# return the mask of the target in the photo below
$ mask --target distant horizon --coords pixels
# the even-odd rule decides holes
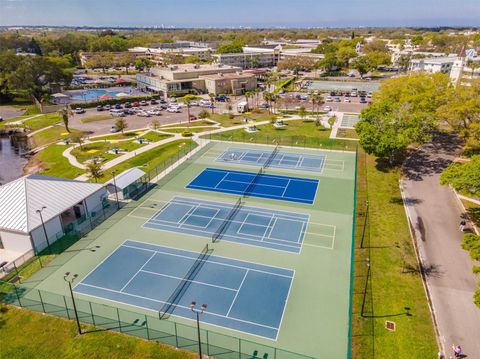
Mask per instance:
[[[174,2],[163,0],[30,0],[0,0],[0,27],[31,27],[101,27],[149,28],[153,27],[166,28],[258,28],[268,29],[279,28],[364,28],[375,27],[379,28],[418,27],[432,28],[445,27],[480,27],[480,0],[458,0],[454,3],[450,0],[403,0],[393,4],[380,0],[363,0],[359,2],[352,0],[333,2],[329,0],[244,0],[240,3],[229,0],[188,0],[188,2]]]

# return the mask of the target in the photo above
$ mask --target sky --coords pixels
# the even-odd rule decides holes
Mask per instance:
[[[175,0],[0,0],[0,25],[99,26],[113,27],[122,26],[209,27],[350,27],[373,26],[386,27],[407,26],[480,26],[480,0],[185,0],[181,1]]]

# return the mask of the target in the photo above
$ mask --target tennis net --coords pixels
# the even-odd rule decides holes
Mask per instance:
[[[239,197],[239,198],[236,203],[232,208],[225,219],[221,224],[218,229],[213,235],[212,238],[212,242],[216,242],[221,239],[227,228],[236,214],[237,214],[240,209],[242,205],[242,197]]]
[[[243,198],[247,197],[254,187],[260,175],[262,175],[264,171],[263,172],[263,168],[260,168],[260,169],[257,173],[253,179],[249,184],[243,193]]]
[[[264,169],[269,167],[269,166],[275,157],[278,152],[279,148],[279,147],[277,144],[273,151],[265,162],[263,166]]]
[[[183,278],[162,307],[159,312],[159,319],[167,319],[174,308],[188,288],[192,280],[198,273],[201,268],[207,259],[213,251],[213,249],[209,247],[208,243],[207,243],[193,264],[189,269]]]

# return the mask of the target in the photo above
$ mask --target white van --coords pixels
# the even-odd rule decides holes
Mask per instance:
[[[122,109],[111,109],[109,112],[112,116],[117,117],[124,117],[125,115],[124,110]]]
[[[237,111],[240,113],[248,112],[249,110],[248,103],[246,101],[242,101],[237,104]]]

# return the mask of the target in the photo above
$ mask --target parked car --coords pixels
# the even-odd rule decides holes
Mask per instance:
[[[341,101],[339,97],[335,97],[334,100],[336,102],[340,102]]]
[[[140,105],[140,103],[136,101],[132,103],[132,107],[139,107]]]
[[[117,109],[122,109],[122,105],[117,103],[118,104],[115,104],[114,108]]]
[[[76,113],[74,114],[81,114],[85,113],[85,109],[81,108],[75,108],[74,112]]]
[[[346,97],[345,96],[344,102],[346,103],[350,103],[351,102],[350,98]]]
[[[104,111],[105,110],[103,106],[102,105],[98,105],[96,108],[97,111]]]
[[[165,104],[168,102],[164,99],[162,98],[159,100],[160,104]]]
[[[112,126],[111,127],[110,132],[113,133],[115,133],[119,131],[118,128],[114,125]]]
[[[191,101],[190,104],[190,106],[199,106],[199,102],[197,101]]]
[[[144,100],[143,100],[139,102],[139,105],[142,106],[146,106],[149,104]]]
[[[329,112],[333,109],[329,106],[326,106],[322,109],[325,111]]]
[[[330,96],[327,96],[326,99],[327,102],[332,102],[333,100],[334,99]]]
[[[350,94],[351,97],[357,97],[357,92],[356,91],[352,91]]]
[[[370,90],[367,94],[367,97],[370,98],[371,98],[373,94]]]
[[[117,117],[124,117],[126,115],[123,109],[112,109],[109,111],[110,115]]]
[[[149,115],[156,116],[161,115],[161,112],[160,111],[155,109],[150,109],[152,110],[148,110],[147,112]]]
[[[141,110],[143,111],[138,111],[137,115],[141,117],[149,117],[151,116],[148,112]]]
[[[152,105],[158,104],[158,101],[156,99],[152,99],[150,102],[151,106]]]
[[[228,102],[230,100],[229,97],[228,97],[224,95],[219,95],[221,96],[216,96],[215,99],[216,101],[223,102]]]
[[[193,115],[190,115],[189,118],[190,122],[191,121],[197,120],[197,116]]]
[[[176,103],[177,101],[177,99],[173,97],[171,98],[170,99],[169,97],[168,102],[172,103]]]
[[[260,108],[264,109],[268,109],[269,108],[269,104],[265,102],[266,103],[262,103],[260,106]]]
[[[106,110],[110,110],[112,108],[111,105],[108,104],[104,106],[105,111]]]
[[[179,108],[177,107],[173,107],[171,106],[167,108],[167,112],[173,113],[177,113],[181,112]]]
[[[125,102],[124,107],[127,108],[131,108],[132,106],[133,105],[129,102]]]
[[[360,103],[367,103],[366,98],[362,96],[361,98],[360,96]]]

